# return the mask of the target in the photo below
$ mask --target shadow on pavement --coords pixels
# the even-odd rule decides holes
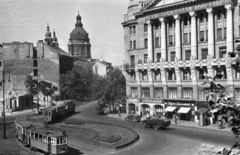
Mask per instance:
[[[81,152],[81,151],[74,148],[68,146],[68,155],[80,155],[85,154]]]

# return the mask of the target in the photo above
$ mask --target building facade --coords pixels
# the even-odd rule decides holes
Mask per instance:
[[[127,81],[127,112],[132,113],[155,114],[164,115],[169,118],[173,118],[173,112],[178,112],[180,119],[185,120],[199,122],[199,117],[197,111],[203,108],[208,108],[208,104],[206,101],[206,92],[201,89],[205,87],[209,85],[202,85],[203,81],[203,75],[207,75],[213,76],[220,72],[224,75],[222,79],[218,79],[215,81],[234,90],[232,95],[239,97],[240,87],[240,71],[235,67],[238,60],[238,54],[233,58],[226,53],[233,52],[240,41],[240,1],[234,0],[130,0],[127,14],[124,15],[124,21],[122,24],[124,29],[125,55],[124,74]],[[215,123],[213,116],[210,116],[211,123]]]
[[[0,100],[2,100],[4,92],[6,102],[7,100],[6,108],[15,110],[27,108],[32,102],[32,96],[27,95],[27,91],[24,83],[26,80],[26,75],[31,75],[39,81],[45,81],[49,82],[58,87],[59,87],[59,81],[60,75],[65,73],[73,68],[73,59],[71,55],[59,48],[55,31],[52,36],[48,25],[47,30],[45,34],[45,39],[38,41],[37,45],[38,46],[34,47],[33,43],[25,42],[22,43],[18,42],[7,43],[3,43],[1,48],[0,59],[1,59],[0,64]],[[5,81],[4,83],[5,89],[3,92],[3,77],[5,77]],[[39,95],[41,101],[43,96]]]

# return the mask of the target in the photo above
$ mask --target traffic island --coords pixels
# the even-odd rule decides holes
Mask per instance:
[[[100,148],[111,149],[116,149],[116,150],[124,148],[136,142],[139,138],[139,136],[137,132],[127,127],[117,125],[95,122],[75,123],[71,124],[68,122],[75,122],[71,120],[72,121],[67,121],[63,124],[59,126],[65,130],[69,137],[69,140],[78,141],[83,141],[89,145],[91,145],[96,146]]]

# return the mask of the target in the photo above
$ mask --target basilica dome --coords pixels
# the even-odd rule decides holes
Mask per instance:
[[[83,25],[81,21],[81,16],[78,14],[76,18],[76,22],[75,27],[70,34],[70,40],[89,40],[88,34],[84,28],[83,29]]]

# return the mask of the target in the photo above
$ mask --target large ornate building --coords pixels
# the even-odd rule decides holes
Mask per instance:
[[[230,86],[234,91],[233,95],[240,96],[240,71],[235,67],[238,56],[234,58],[229,57],[228,52],[233,52],[235,48],[240,42],[240,1],[234,0],[130,0],[127,14],[124,15],[124,21],[122,24],[124,28],[125,54],[125,58],[124,73],[127,80],[127,112],[150,114],[150,115],[157,114],[164,115],[169,118],[173,118],[173,112],[177,111],[180,115],[180,119],[199,122],[197,110],[208,107],[206,100],[206,92],[201,89],[203,87],[208,87],[208,85],[202,85],[203,82],[202,75],[207,74],[213,76],[220,72],[224,74],[223,78],[216,81],[225,86]],[[212,115],[211,122],[215,123]]]
[[[75,66],[82,69],[90,69],[94,72],[92,73],[98,74],[101,76],[105,76],[109,68],[110,66],[111,68],[111,63],[104,61],[101,59],[92,59],[91,54],[91,45],[88,33],[86,31],[83,27],[83,25],[81,21],[81,17],[78,12],[76,19],[75,27],[70,34],[70,36],[68,44],[68,53],[72,55],[74,62],[74,66]]]

